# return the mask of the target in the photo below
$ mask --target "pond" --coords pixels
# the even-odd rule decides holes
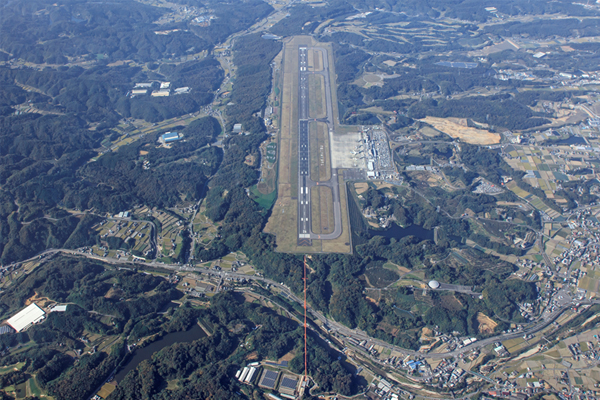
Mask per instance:
[[[549,144],[566,145],[585,145],[586,141],[581,137],[575,136],[570,136],[569,138],[555,141],[550,141]]]
[[[452,157],[453,153],[452,147],[448,147],[445,152],[442,152],[436,148],[435,150],[434,148],[434,153],[437,155],[442,156],[448,159],[449,159]]]
[[[166,347],[170,346],[176,343],[192,342],[193,341],[204,337],[207,335],[204,331],[198,324],[194,324],[192,328],[186,331],[169,333],[158,340],[142,348],[136,349],[129,361],[114,377],[118,384],[128,373],[136,368],[143,360],[150,359],[154,353],[155,353]]]

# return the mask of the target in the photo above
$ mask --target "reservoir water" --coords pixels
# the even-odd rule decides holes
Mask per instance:
[[[585,145],[587,144],[585,140],[581,137],[575,136],[570,136],[569,138],[555,141],[551,142],[549,142],[550,144],[565,145]]]
[[[194,324],[193,327],[186,331],[180,332],[175,332],[164,335],[161,339],[157,340],[145,347],[136,349],[129,361],[115,376],[115,379],[119,384],[125,376],[131,371],[135,369],[143,360],[150,359],[153,354],[164,348],[172,345],[176,343],[190,342],[204,337],[207,335],[204,331],[198,324]]]

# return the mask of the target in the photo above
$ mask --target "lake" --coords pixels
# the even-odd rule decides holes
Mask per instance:
[[[181,343],[190,342],[207,336],[204,331],[198,324],[194,324],[193,327],[186,331],[180,332],[175,332],[164,335],[161,339],[157,340],[145,347],[136,349],[129,361],[114,377],[118,384],[128,373],[136,368],[143,360],[150,359],[153,354],[164,348],[172,345],[176,343]]]

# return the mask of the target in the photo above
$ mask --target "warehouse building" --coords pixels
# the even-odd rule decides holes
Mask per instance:
[[[255,378],[257,369],[256,367],[250,367],[250,368],[247,375],[243,381],[243,383],[252,384]]]
[[[45,312],[39,307],[34,303],[33,303],[9,319],[6,323],[18,332],[20,332],[26,329],[33,324],[37,323],[45,318]]]
[[[295,396],[296,394],[298,383],[298,378],[294,376],[287,374],[282,377],[281,382],[279,388],[279,392],[286,395]]]
[[[178,133],[176,132],[168,132],[162,135],[161,134],[160,140],[163,144],[167,144],[180,140],[180,137]]]
[[[279,376],[279,372],[274,371],[265,369],[261,378],[258,386],[264,389],[274,390],[276,386]]]
[[[179,87],[181,88],[177,88],[173,91],[175,91],[175,94],[182,94],[189,93],[190,91],[190,87]]]
[[[161,90],[153,91],[151,95],[153,97],[166,97],[170,95],[170,90],[168,89],[159,89]]]

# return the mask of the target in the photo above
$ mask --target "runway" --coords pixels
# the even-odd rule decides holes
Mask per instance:
[[[327,181],[315,182],[310,178],[310,155],[311,147],[309,129],[309,101],[308,74],[318,74],[324,77],[326,100],[326,118],[318,120],[327,123],[330,136],[334,130],[330,76],[327,49],[318,47],[311,48],[300,45],[298,59],[299,78],[298,85],[299,89],[298,114],[299,133],[298,152],[298,214],[297,218],[298,234],[298,246],[311,246],[311,239],[329,240],[338,238],[342,233],[342,228],[340,194],[337,169],[331,169],[331,179]],[[317,185],[331,188],[333,196],[334,226],[333,232],[328,234],[318,234],[312,232],[311,198],[311,189]],[[308,72],[308,53],[309,49],[320,51],[322,55],[323,65],[323,70],[318,72]]]

